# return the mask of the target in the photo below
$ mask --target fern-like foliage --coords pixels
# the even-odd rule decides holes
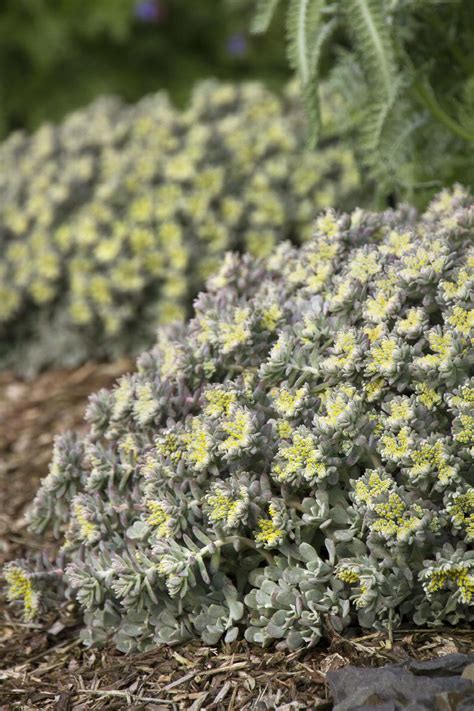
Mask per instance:
[[[472,154],[474,139],[474,3],[468,0],[287,0],[286,27],[288,61],[299,78],[311,128],[310,143],[317,143],[321,98],[319,88],[321,79],[328,77],[343,99],[342,111],[346,126],[350,124],[357,139],[357,150],[367,178],[378,185],[380,197],[408,198],[422,203],[441,185],[456,181],[472,184],[474,169]],[[275,0],[260,0],[253,28],[255,32],[266,31],[278,5]]]
[[[272,20],[278,4],[280,0],[257,0],[257,7],[252,22],[252,31],[255,33],[265,32],[268,28]]]

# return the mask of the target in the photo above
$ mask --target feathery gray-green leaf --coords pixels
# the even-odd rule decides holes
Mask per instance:
[[[309,125],[309,146],[314,147],[317,141],[320,125],[320,115],[318,89],[318,65],[322,46],[332,30],[329,26],[331,24],[322,25],[322,10],[326,0],[290,0],[287,13],[287,51],[290,64],[296,73],[301,83],[303,97]]]
[[[287,15],[287,51],[290,64],[297,73],[301,81],[305,85],[314,78],[313,73],[316,69],[313,60],[314,49],[317,44],[317,39],[321,24],[321,12],[326,0],[290,0]]]
[[[361,127],[361,133],[363,140],[363,149],[366,153],[369,160],[372,162],[374,155],[378,150],[384,133],[385,126],[394,111],[396,112],[396,107],[395,103],[399,95],[400,81],[397,81],[394,85],[390,95],[387,97],[381,97],[378,101],[374,98],[370,103],[367,109],[364,120]]]
[[[361,66],[366,78],[369,95],[369,103],[362,119],[360,131],[360,146],[365,163],[369,166],[376,164],[380,154],[379,147],[385,125],[395,107],[395,102],[400,82],[394,57],[394,53],[382,0],[343,0],[348,28],[352,35]]]
[[[257,6],[251,24],[251,33],[257,34],[265,32],[268,28],[274,16],[279,0],[257,0]]]
[[[334,18],[321,26],[315,39],[310,59],[310,79],[308,83],[303,86],[303,97],[305,109],[308,118],[309,126],[309,131],[308,142],[310,147],[314,148],[318,142],[321,125],[321,121],[319,91],[318,79],[319,73],[319,63],[320,57],[323,47],[333,32],[337,24]]]
[[[386,18],[384,8],[384,0],[343,0],[348,28],[352,34],[360,59],[361,64],[366,74],[368,85],[378,93],[383,93],[385,97],[390,96],[394,88],[394,82],[397,72],[392,44],[386,23]]]
[[[339,82],[344,126],[356,143],[357,151],[370,185],[375,179],[382,197],[395,194],[397,199],[411,199],[416,190],[421,206],[436,186],[449,185],[455,181],[474,185],[474,176],[468,156],[474,137],[473,109],[474,93],[474,2],[459,0],[288,0],[286,29],[288,59],[300,82],[310,126],[312,146],[319,129],[318,89],[320,74],[328,79],[334,89]],[[336,22],[337,32],[332,34],[326,27]]]

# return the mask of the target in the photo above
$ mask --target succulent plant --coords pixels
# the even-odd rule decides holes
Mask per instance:
[[[172,643],[197,635],[209,643],[243,634],[251,642],[291,647],[315,645],[329,626],[341,632],[349,623],[382,630],[404,622],[433,625],[473,620],[474,586],[473,347],[474,203],[467,193],[459,187],[439,194],[422,216],[409,208],[373,213],[358,209],[347,215],[330,210],[317,218],[312,239],[299,249],[285,242],[264,259],[229,254],[223,266],[196,300],[194,317],[186,326],[161,327],[155,347],[138,358],[138,372],[122,377],[114,388],[93,395],[87,410],[88,431],[83,437],[64,435],[57,441],[51,472],[42,485],[29,514],[31,530],[41,533],[47,525],[63,539],[61,563],[51,562],[66,595],[75,598],[84,610],[86,642],[95,643],[111,635],[120,650],[143,649],[160,642]],[[23,576],[34,585],[34,565],[22,562]],[[36,608],[48,604],[39,589]],[[10,598],[23,597],[17,585]]]
[[[317,153],[306,150],[305,127],[292,85],[279,98],[257,83],[235,85],[208,81],[198,84],[185,111],[175,110],[164,93],[147,97],[131,107],[112,99],[100,99],[87,108],[72,114],[59,126],[45,125],[31,137],[15,132],[0,148],[0,250],[3,256],[0,268],[0,361],[30,370],[49,363],[75,364],[91,356],[99,357],[136,352],[152,344],[157,324],[184,318],[206,278],[218,267],[225,250],[246,250],[261,256],[270,252],[276,242],[286,239],[302,241],[310,234],[310,225],[316,210],[336,203],[353,205],[358,191],[358,175],[351,148],[342,147],[333,134],[330,96],[327,102],[327,140]]]

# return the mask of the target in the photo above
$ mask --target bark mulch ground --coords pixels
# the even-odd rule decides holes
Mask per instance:
[[[376,666],[411,658],[426,659],[458,651],[468,653],[472,648],[472,631],[451,632],[405,631],[396,633],[392,649],[387,649],[385,637],[379,633],[349,639],[335,638],[323,648],[292,653],[262,650],[242,642],[210,648],[192,642],[172,648],[159,647],[149,652],[124,656],[113,649],[95,650],[85,649],[77,638],[78,626],[71,620],[59,617],[46,629],[21,626],[7,616],[0,629],[0,637],[3,654],[0,670],[0,709],[36,709],[68,711],[93,711],[101,709],[125,709],[155,711],[200,711],[275,710],[286,711],[314,709],[325,711],[332,709],[326,686],[326,673],[347,665]]]
[[[32,542],[25,530],[23,515],[37,488],[39,480],[47,474],[54,437],[59,433],[69,429],[81,430],[84,426],[83,418],[89,395],[102,387],[109,387],[122,374],[132,369],[133,363],[127,359],[111,364],[88,363],[76,370],[55,370],[44,373],[32,380],[22,380],[9,370],[0,374],[0,564],[13,557],[21,556],[26,544],[30,546]]]
[[[406,630],[395,632],[393,645],[388,645],[386,637],[379,633],[343,638],[333,632],[329,643],[314,650],[287,652],[261,650],[242,642],[210,648],[192,642],[172,648],[159,647],[150,652],[125,656],[113,649],[93,650],[83,648],[78,637],[80,623],[72,607],[56,611],[43,625],[25,624],[14,617],[0,598],[0,711],[35,709],[70,711],[94,711],[100,709],[124,709],[156,711],[221,711],[281,709],[287,711],[310,709],[329,710],[333,706],[327,696],[326,673],[351,663],[366,666],[376,666],[413,657],[424,659],[453,652],[472,651],[474,636],[471,630]],[[84,427],[83,414],[89,393],[112,384],[117,377],[132,367],[129,361],[105,365],[87,364],[76,370],[50,371],[29,382],[20,381],[11,372],[0,375],[0,564],[39,546],[38,542],[26,531],[23,515],[36,490],[39,479],[46,474],[54,435],[66,429]]]

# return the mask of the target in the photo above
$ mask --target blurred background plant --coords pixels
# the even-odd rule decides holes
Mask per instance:
[[[364,173],[377,184],[380,203],[408,200],[423,206],[434,192],[457,181],[470,186],[474,185],[474,2],[470,0],[284,0],[256,0],[253,30],[258,33],[275,30],[280,25],[281,15],[274,18],[275,11],[286,12],[285,33],[289,64],[300,79],[311,125],[312,144],[316,144],[319,130],[320,86],[323,79],[338,89],[343,100],[343,111],[355,127],[359,157],[365,168]]]
[[[156,325],[185,317],[193,300],[208,276],[218,269],[226,250],[246,250],[263,257],[279,242],[288,239],[298,243],[309,236],[316,211],[335,205],[346,208],[361,202],[359,175],[353,154],[336,133],[338,106],[329,96],[325,102],[327,135],[317,151],[307,151],[305,122],[296,87],[291,83],[280,98],[259,82],[222,82],[210,80],[196,83],[185,110],[177,110],[163,91],[129,105],[109,97],[100,98],[56,125],[45,124],[31,136],[17,130],[0,147],[0,364],[30,371],[49,365],[76,365],[89,357],[103,358],[132,353],[151,343]]]
[[[187,0],[29,0],[2,0],[0,13],[0,138],[17,128],[33,129],[46,120],[58,120],[71,110],[82,106],[101,94],[115,94],[130,102],[156,89],[167,88],[174,100],[183,103],[196,79],[211,77],[241,79],[264,79],[275,88],[287,78],[288,72],[280,47],[278,18],[273,31],[265,37],[252,37],[248,31],[254,0],[201,0],[192,3]]]

